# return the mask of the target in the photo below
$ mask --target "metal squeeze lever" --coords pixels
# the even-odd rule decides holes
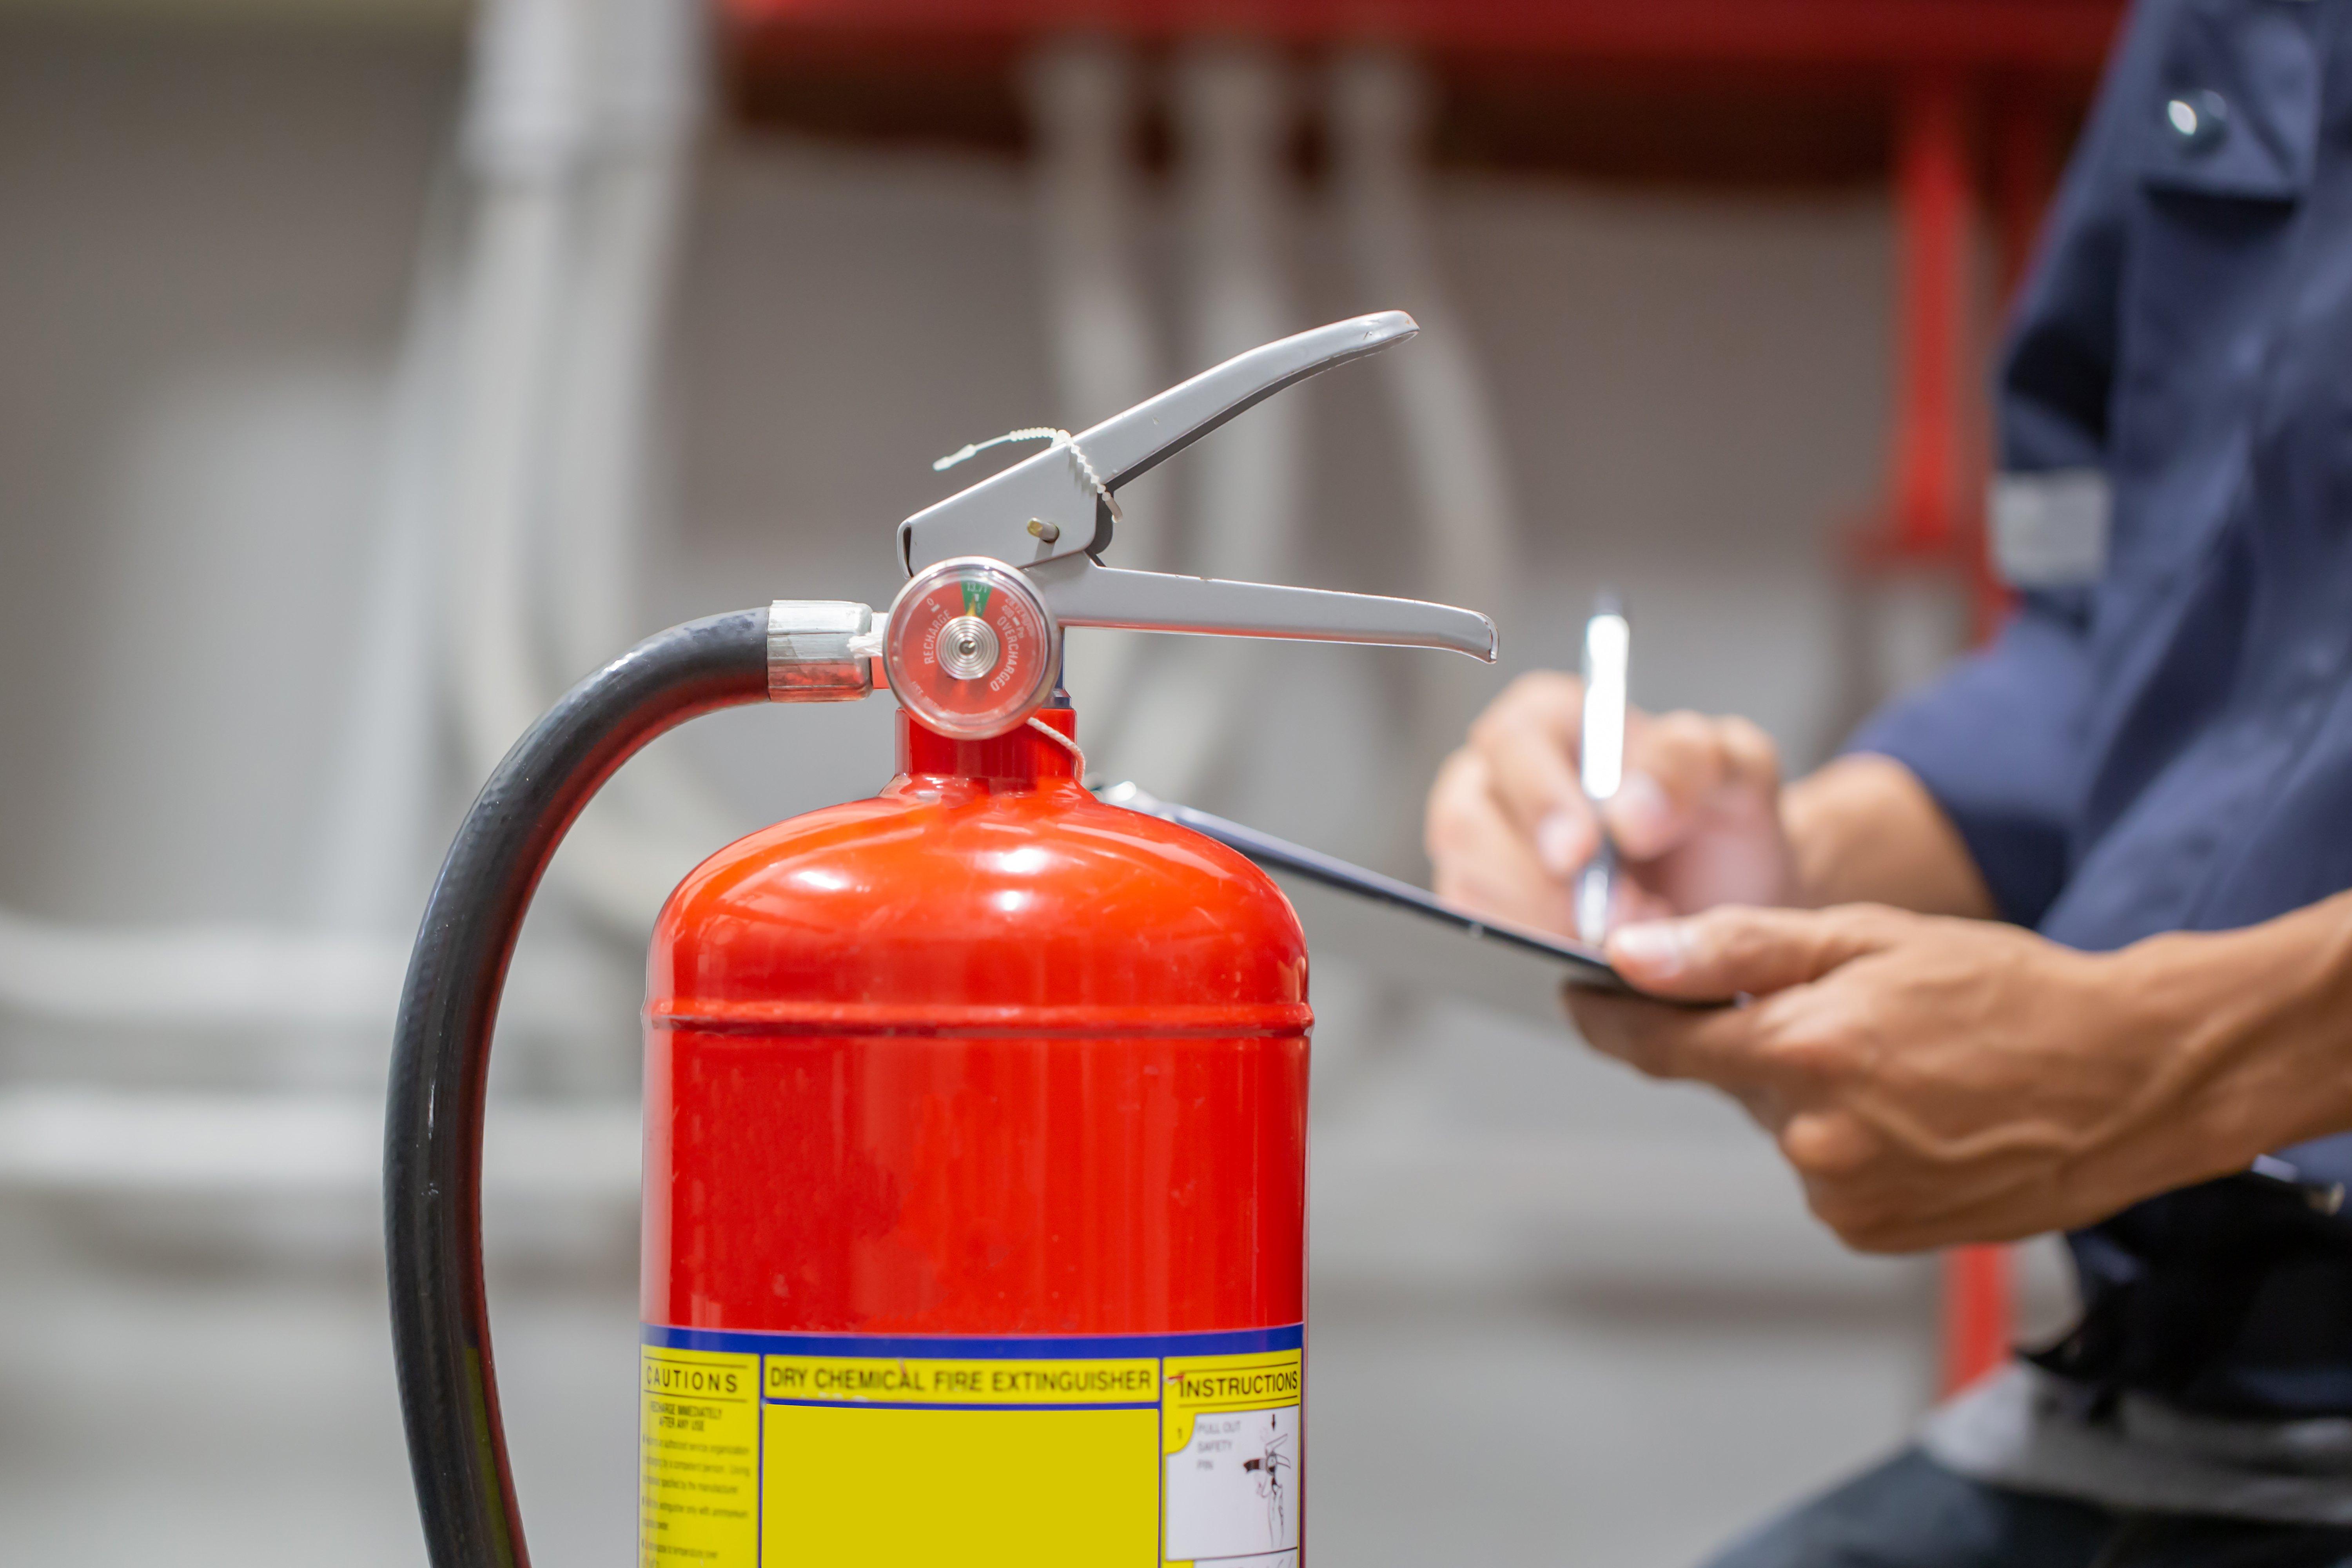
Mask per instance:
[[[910,577],[958,558],[981,557],[1019,568],[1058,625],[1445,648],[1492,662],[1496,638],[1492,621],[1472,611],[1412,600],[1115,569],[1100,563],[1116,525],[1115,491],[1248,408],[1305,377],[1402,342],[1419,331],[1409,314],[1391,310],[1334,323],[1250,350],[908,517],[898,528],[898,554]]]

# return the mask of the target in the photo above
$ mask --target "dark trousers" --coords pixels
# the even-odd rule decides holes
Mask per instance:
[[[1716,1557],[1709,1568],[2352,1568],[2352,1528],[2288,1525],[2201,1516],[2115,1511],[2078,1501],[2016,1492],[1961,1478],[1913,1448],[1770,1522]]]

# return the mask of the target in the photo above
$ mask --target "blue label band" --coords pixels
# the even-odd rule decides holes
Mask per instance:
[[[709,1330],[641,1324],[641,1343],[653,1347],[702,1352],[802,1356],[1041,1360],[1223,1355],[1303,1349],[1303,1323],[1216,1332],[1155,1335],[975,1336],[810,1333]]]

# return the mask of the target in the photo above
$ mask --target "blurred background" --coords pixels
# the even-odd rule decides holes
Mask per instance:
[[[1750,713],[1803,770],[1864,711],[1963,648],[2000,608],[1979,564],[1986,354],[2117,16],[2115,0],[8,0],[0,5],[0,1538],[18,1563],[418,1563],[381,1297],[375,1181],[388,1028],[408,937],[446,834],[497,755],[565,684],[650,629],[769,597],[890,598],[895,522],[954,487],[929,460],[1016,425],[1083,426],[1258,341],[1372,308],[1412,310],[1421,341],[1270,402],[1128,490],[1118,563],[1467,603],[1501,624],[1501,666],[1385,652],[1078,634],[1069,676],[1096,768],[1418,880],[1420,795],[1467,719],[1517,671],[1567,665],[1598,587],[1631,603],[1637,701]],[[1895,1441],[1940,1388],[2067,1310],[2047,1257],[1863,1260],[1814,1227],[1767,1142],[1729,1105],[1590,1059],[1556,1016],[1546,973],[1299,890],[1315,952],[1312,1511],[1321,1562],[1676,1564]],[[542,1562],[619,1564],[634,1551],[637,1006],[645,935],[665,890],[704,853],[780,816],[875,790],[889,770],[887,707],[718,715],[633,762],[560,856],[525,937],[501,1033],[488,1136],[492,1290],[516,1469]]]

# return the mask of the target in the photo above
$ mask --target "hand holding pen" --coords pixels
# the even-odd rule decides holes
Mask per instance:
[[[1622,682],[1630,663],[1630,636],[1620,613],[1588,626],[1587,640],[1598,640],[1591,703],[1583,678],[1547,670],[1516,679],[1472,728],[1467,745],[1449,758],[1430,797],[1426,836],[1439,896],[1491,915],[1576,939],[1592,929],[1587,912],[1616,930],[1633,922],[1731,903],[1769,906],[1796,901],[1792,863],[1780,817],[1780,763],[1771,740],[1746,720],[1679,711],[1648,715],[1625,700]]]

